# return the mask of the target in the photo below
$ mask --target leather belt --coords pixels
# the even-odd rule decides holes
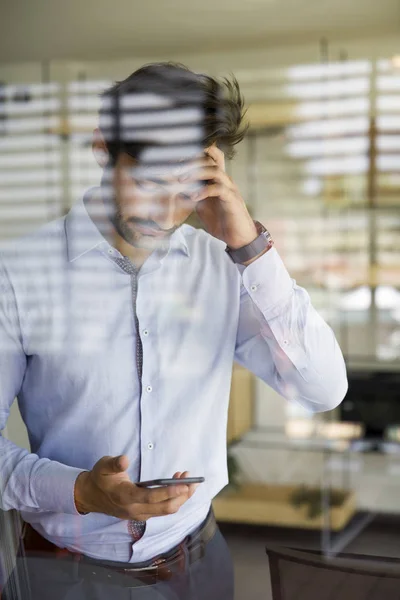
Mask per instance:
[[[217,530],[217,526],[212,508],[206,519],[193,533],[188,536],[179,544],[163,555],[159,555],[144,563],[119,563],[93,559],[82,554],[59,548],[44,538],[34,529],[27,522],[24,527],[22,548],[26,556],[48,557],[53,556],[64,561],[66,565],[73,563],[78,577],[94,580],[100,582],[128,587],[140,587],[144,585],[152,585],[160,581],[170,580],[174,573],[182,573],[185,568],[201,558],[204,554],[206,545],[213,537]]]

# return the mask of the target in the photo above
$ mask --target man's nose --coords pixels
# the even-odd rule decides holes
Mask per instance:
[[[165,192],[156,201],[153,208],[153,218],[160,228],[167,230],[175,226],[175,215],[180,197],[179,193],[173,192]]]

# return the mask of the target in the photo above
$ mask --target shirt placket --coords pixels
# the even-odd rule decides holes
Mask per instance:
[[[138,280],[138,270],[127,257],[124,258],[114,257],[115,263],[127,273],[130,275],[131,281],[132,301],[136,335],[136,361],[139,383],[139,396],[141,399],[142,389],[143,356],[143,348],[140,334],[137,312]],[[146,527],[146,521],[129,520],[128,523],[128,529],[134,541],[138,541],[144,534]],[[140,424],[141,422],[141,414],[140,416]],[[139,473],[140,471],[140,464],[139,466]]]

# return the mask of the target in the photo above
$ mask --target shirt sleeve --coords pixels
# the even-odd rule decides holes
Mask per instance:
[[[82,470],[43,458],[17,446],[0,433],[0,509],[7,511],[11,509],[29,512],[42,512],[46,511],[78,515],[74,500],[74,488],[76,479]],[[24,353],[15,294],[6,271],[0,262],[0,432],[6,425],[12,403],[20,391],[26,369],[27,359]]]
[[[284,397],[297,402],[311,412],[320,412],[333,409],[342,401],[347,391],[347,376],[343,356],[333,332],[313,307],[308,293],[291,278],[276,249],[272,248],[248,266],[240,268],[242,277],[240,310],[235,359],[262,379]]]

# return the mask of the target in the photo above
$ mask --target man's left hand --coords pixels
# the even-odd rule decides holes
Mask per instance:
[[[190,183],[208,181],[198,192],[192,194],[192,199],[196,204],[195,210],[208,232],[215,237],[225,242],[230,249],[238,249],[254,241],[258,235],[256,227],[248,211],[244,201],[235,183],[227,174],[225,170],[225,161],[223,152],[213,144],[206,151],[206,156],[196,164],[196,168],[179,178],[181,182]]]

